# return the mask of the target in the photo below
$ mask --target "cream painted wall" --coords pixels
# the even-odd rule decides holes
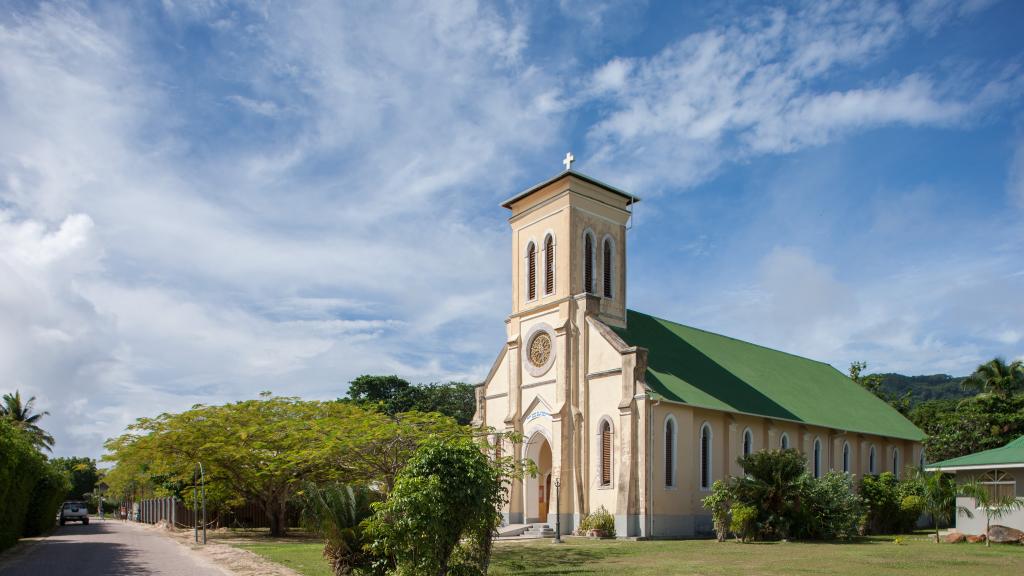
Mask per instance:
[[[591,512],[602,505],[614,515],[617,510],[618,471],[621,463],[621,432],[619,424],[618,409],[621,381],[621,375],[611,375],[589,379],[589,403],[587,407],[587,429],[590,440],[589,461],[585,474],[589,487],[589,499]],[[613,451],[611,484],[608,488],[600,486],[600,423],[606,420],[611,423],[613,434]],[[592,347],[595,341],[591,341]]]
[[[588,323],[587,327],[589,342],[587,361],[588,365],[588,373],[592,374],[604,372],[616,369],[621,369],[622,365],[622,356],[600,333],[592,324]]]

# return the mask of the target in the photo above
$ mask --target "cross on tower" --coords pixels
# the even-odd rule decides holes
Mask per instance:
[[[565,166],[566,171],[570,170],[571,166],[575,159],[571,152],[567,152],[566,156],[562,162]]]

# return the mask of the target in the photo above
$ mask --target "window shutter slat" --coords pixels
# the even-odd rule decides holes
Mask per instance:
[[[532,300],[536,297],[536,247],[531,243],[528,248],[527,262],[528,272],[528,298]]]
[[[593,238],[588,234],[585,235],[584,274],[584,289],[586,293],[594,293],[593,284]]]
[[[602,426],[601,441],[601,484],[606,486],[611,484],[611,469],[612,447],[612,436],[610,426],[606,421]]]

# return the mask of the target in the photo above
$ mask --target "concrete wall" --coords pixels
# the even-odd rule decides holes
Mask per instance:
[[[957,505],[966,507],[972,511],[973,519],[958,510],[958,514],[954,526],[960,531],[966,534],[982,534],[986,532],[986,517],[984,511],[977,508],[975,499],[967,497],[957,497]],[[999,519],[992,519],[990,523],[1011,527],[1020,530],[1024,530],[1024,510],[1017,510]],[[1016,481],[1015,493],[1018,498],[1024,498],[1024,468],[1004,469],[1004,472]],[[975,471],[960,471],[956,473],[956,482],[961,485],[976,479],[988,471],[983,469]]]

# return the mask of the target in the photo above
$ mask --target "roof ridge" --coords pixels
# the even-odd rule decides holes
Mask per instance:
[[[704,329],[659,317],[632,309],[626,311],[644,315],[658,320],[679,326],[737,342],[770,351],[786,355],[826,366],[833,369],[841,374],[843,373],[829,363],[793,353],[763,345]]]

